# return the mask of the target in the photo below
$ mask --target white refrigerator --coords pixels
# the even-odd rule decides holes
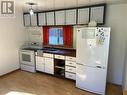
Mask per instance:
[[[94,93],[99,94],[105,95],[106,81],[107,72],[108,62],[109,47],[110,37],[110,28],[100,27],[87,27],[85,28],[78,28],[77,31],[77,42],[76,63],[76,87],[77,87],[84,90],[89,91]]]

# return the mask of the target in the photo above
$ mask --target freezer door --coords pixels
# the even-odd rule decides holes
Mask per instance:
[[[106,79],[106,71],[105,69],[95,68],[85,66],[81,65],[77,65],[76,70],[76,87],[77,87],[81,89],[89,91],[95,93],[99,94],[103,94],[105,93]]]

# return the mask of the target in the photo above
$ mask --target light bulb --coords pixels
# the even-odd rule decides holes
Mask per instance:
[[[34,13],[33,9],[30,9],[29,11],[30,15],[33,15]]]

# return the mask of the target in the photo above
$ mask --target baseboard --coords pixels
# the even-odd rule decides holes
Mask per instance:
[[[19,70],[21,69],[17,69],[12,71],[11,71],[5,74],[0,76],[0,77],[4,77],[10,74],[18,71]]]

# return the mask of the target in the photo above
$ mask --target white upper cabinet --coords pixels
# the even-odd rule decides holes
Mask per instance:
[[[70,9],[72,10],[66,10],[66,18],[65,22],[66,20],[66,25],[72,25],[76,24],[76,14],[77,16],[76,11],[78,10],[74,9]]]
[[[56,25],[65,25],[65,11],[55,11],[55,17]]]
[[[44,12],[38,12],[31,16],[29,13],[25,14],[24,15],[24,25],[27,26],[44,26],[48,25],[46,26],[61,25],[73,25],[88,24],[90,20],[91,21],[96,21],[98,25],[99,24],[104,24],[105,22],[105,14],[106,16],[105,12],[106,4],[100,4],[96,5],[84,7],[80,7],[78,8],[68,9],[56,10]]]
[[[46,15],[47,25],[54,25],[54,12],[47,12]]]
[[[78,23],[76,24],[88,24],[89,20],[89,8],[80,8],[82,9],[78,9]]]
[[[24,26],[30,26],[31,23],[30,20],[31,19],[29,14],[24,14]]]
[[[98,6],[96,7],[91,7],[90,20],[91,21],[96,21],[98,23],[103,23],[104,21],[104,6]]]
[[[46,25],[46,14],[44,13],[38,13],[38,24],[39,26],[43,26]]]
[[[33,26],[37,26],[37,14],[29,15],[31,14],[24,14],[24,24],[26,27]]]
[[[31,14],[31,26],[37,26],[37,14],[33,14],[32,16]]]

